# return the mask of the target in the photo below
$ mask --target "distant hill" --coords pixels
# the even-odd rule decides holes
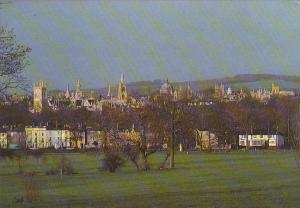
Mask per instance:
[[[189,83],[193,90],[202,90],[213,87],[217,84],[223,83],[226,87],[237,88],[235,89],[244,88],[252,89],[263,88],[270,89],[272,83],[279,85],[281,89],[290,90],[294,90],[298,91],[300,88],[300,76],[288,76],[284,75],[264,74],[242,74],[231,77],[227,77],[216,79],[204,80],[180,82],[175,82],[173,86],[187,86]],[[158,90],[163,83],[163,80],[156,80],[154,81],[146,81],[129,83],[127,84],[129,92],[131,91],[144,93],[143,92]]]
[[[299,91],[300,87],[300,76],[275,75],[273,74],[242,74],[231,77],[226,77],[217,79],[203,80],[193,81],[177,82],[173,83],[175,87],[184,86],[190,85],[193,90],[203,90],[209,88],[214,87],[214,84],[218,84],[223,83],[226,87],[230,87],[234,89],[246,88],[251,89],[263,88],[270,89],[272,83],[279,85],[281,89],[290,90],[294,90]],[[154,80],[152,81],[142,81],[127,83],[127,87],[129,94],[136,94],[143,95],[148,94],[151,92],[159,90],[161,85],[165,82],[162,80]],[[83,90],[87,93],[93,90],[96,94],[107,95],[107,88],[102,88],[100,89],[89,89]],[[114,96],[117,92],[117,85],[113,85],[115,86],[111,86],[111,91]],[[59,92],[57,90],[49,92],[50,94]]]
[[[207,80],[203,80],[197,81],[193,83],[193,87],[196,87],[198,84],[198,89],[204,89],[209,87],[213,87],[215,83],[223,83],[226,87],[239,88],[246,88],[251,89],[264,88],[269,89],[271,88],[271,84],[274,83],[278,85],[283,89],[290,90],[299,90],[300,88],[300,76],[288,76],[284,75],[264,74],[242,74],[231,77],[227,77],[219,79]]]

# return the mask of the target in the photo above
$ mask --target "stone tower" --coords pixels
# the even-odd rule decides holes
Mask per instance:
[[[34,112],[38,112],[37,113],[41,112],[47,103],[47,85],[46,81],[42,80],[38,81],[39,82],[34,83],[33,90],[34,97],[33,104],[33,108]]]
[[[121,79],[119,83],[118,90],[118,100],[126,102],[128,97],[127,92],[127,91],[124,79],[124,74],[122,74],[121,77]]]
[[[280,92],[280,87],[277,85],[273,83],[272,82],[272,86],[271,93],[274,95],[278,95]]]

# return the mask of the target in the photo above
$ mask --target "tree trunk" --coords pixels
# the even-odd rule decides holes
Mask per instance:
[[[143,170],[145,171],[149,170],[148,159],[146,155],[146,152],[144,151],[142,151],[142,155],[143,165]]]
[[[170,142],[170,169],[174,168],[174,163],[175,153],[174,148],[175,150],[174,145],[175,147],[174,142],[174,136],[173,134]]]
[[[175,113],[176,109],[175,106],[175,102],[173,102],[173,106],[172,119],[172,134],[170,144],[170,169],[173,169],[175,165],[174,166],[175,150]]]
[[[167,153],[165,158],[160,167],[160,169],[164,169],[165,167],[165,165],[167,161],[170,156],[170,153]]]

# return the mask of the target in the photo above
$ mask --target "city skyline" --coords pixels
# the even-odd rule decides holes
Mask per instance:
[[[299,74],[300,61],[297,54],[300,50],[299,37],[299,4],[293,1],[280,2],[262,1],[241,2],[235,1],[226,2],[218,1],[179,1],[175,2],[161,1],[142,2],[132,1],[119,2],[73,1],[45,1],[41,2],[31,1],[11,1],[11,4],[1,5],[0,15],[1,24],[14,29],[18,41],[33,49],[30,55],[30,65],[26,70],[26,77],[33,81],[45,78],[51,85],[64,90],[68,83],[71,84],[79,78],[87,88],[99,88],[118,82],[121,73],[125,73],[127,82],[161,79],[169,79],[173,81],[184,81],[203,80],[249,73],[266,73],[295,75]]]

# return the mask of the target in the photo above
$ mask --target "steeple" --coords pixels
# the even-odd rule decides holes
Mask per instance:
[[[120,82],[123,83],[124,83],[125,78],[124,77],[124,73],[122,73],[121,76]]]
[[[80,80],[77,80],[77,82],[75,94],[75,99],[78,100],[82,99],[82,95],[83,97],[81,90],[81,85]]]
[[[70,98],[69,83],[67,86],[67,89],[65,93],[65,96],[67,99]]]
[[[79,90],[80,92],[81,86],[80,80],[77,80],[77,83],[76,90]]]
[[[111,86],[109,84],[108,89],[107,97],[111,97]]]

